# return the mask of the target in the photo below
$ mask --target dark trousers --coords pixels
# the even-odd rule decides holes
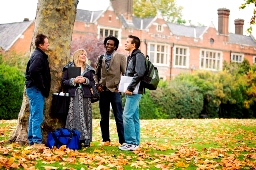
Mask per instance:
[[[101,128],[103,142],[108,141],[110,141],[109,124],[109,120],[110,104],[110,102],[112,107],[117,129],[117,131],[119,139],[119,143],[121,144],[125,142],[124,137],[123,117],[123,113],[121,97],[120,93],[116,92],[106,91],[104,91],[100,93],[100,98],[99,103],[101,118],[100,124]]]

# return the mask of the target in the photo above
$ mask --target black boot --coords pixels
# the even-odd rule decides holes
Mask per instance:
[[[84,147],[85,141],[84,140],[80,140],[78,145],[79,149],[82,149],[83,145]]]
[[[90,147],[90,140],[89,139],[85,139],[84,143],[84,147]]]

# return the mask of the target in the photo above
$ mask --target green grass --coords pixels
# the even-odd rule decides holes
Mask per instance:
[[[16,165],[16,169],[28,169],[28,167],[41,170],[46,169],[93,169],[97,170],[118,169],[175,169],[179,170],[184,169],[192,170],[215,169],[256,169],[256,119],[180,119],[158,120],[141,120],[141,140],[140,149],[134,152],[128,151],[120,151],[118,141],[115,124],[114,120],[111,120],[110,127],[111,141],[111,146],[101,146],[101,133],[98,119],[93,119],[93,141],[91,147],[76,151],[63,148],[50,150],[43,146],[35,147],[21,146],[14,144],[0,146],[0,168],[4,169],[8,168],[8,164],[4,163],[9,161],[10,167]],[[0,143],[4,142],[15,128],[15,121],[0,121]]]

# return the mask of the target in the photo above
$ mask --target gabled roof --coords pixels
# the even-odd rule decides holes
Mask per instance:
[[[5,50],[9,50],[9,49],[17,40],[27,29],[33,22],[34,21],[22,21],[24,22],[19,22],[3,24],[0,24],[0,47],[1,47]]]
[[[104,12],[103,10],[97,11],[91,11],[79,9],[77,9],[76,17],[76,21],[79,21],[89,23],[93,23],[98,20],[98,19]]]
[[[169,23],[167,24],[170,29],[172,34],[174,35],[181,36],[196,38],[200,38],[200,37],[203,33],[207,27],[205,26],[189,26],[177,24],[171,23]]]
[[[129,22],[129,21],[125,19],[123,15],[117,15],[119,19],[125,28],[136,28],[137,30],[137,27],[135,26],[133,22]]]
[[[148,28],[147,27],[155,20],[155,17],[149,18],[139,18],[134,16],[132,17],[132,21],[129,21],[125,19],[123,15],[118,15],[119,18],[125,28],[132,28],[144,30]]]
[[[237,34],[229,33],[229,40],[228,42],[232,44],[238,44],[243,45],[256,46],[256,42],[254,37],[251,35],[252,36],[248,36]]]

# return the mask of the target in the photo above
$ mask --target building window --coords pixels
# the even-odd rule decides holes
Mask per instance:
[[[256,64],[256,56],[253,56],[253,64]]]
[[[110,23],[112,19],[112,15],[109,15],[109,21]]]
[[[210,38],[210,44],[213,44],[214,43],[214,39],[212,38]]]
[[[115,36],[117,39],[119,35],[119,30],[112,29],[106,28],[100,28],[100,37],[104,38],[110,35]]]
[[[231,62],[235,62],[238,63],[244,62],[243,61],[244,56],[242,54],[236,53],[231,53]]]
[[[212,70],[221,70],[222,66],[221,64],[222,62],[222,53],[217,51],[205,50],[201,50],[200,59],[200,64],[201,62],[200,67],[201,69]]]
[[[183,67],[188,67],[188,66],[189,60],[188,62],[189,57],[188,54],[189,56],[188,51],[190,49],[183,47],[175,47],[174,50],[174,66]]]
[[[157,30],[158,32],[162,32],[163,30],[163,26],[161,25],[157,25]]]
[[[149,59],[152,63],[157,64],[168,65],[168,61],[169,61],[168,59],[170,55],[170,46],[165,44],[151,43],[149,43]]]

